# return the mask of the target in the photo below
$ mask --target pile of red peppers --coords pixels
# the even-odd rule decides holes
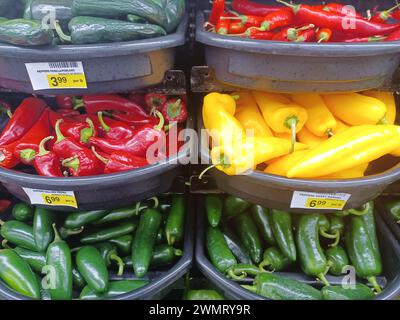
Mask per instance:
[[[292,4],[283,0],[276,0],[277,5],[267,5],[245,0],[232,0],[230,9],[226,7],[224,0],[214,0],[211,12],[208,21],[205,26],[206,30],[220,34],[251,39],[290,42],[312,42],[321,43],[325,42],[350,43],[385,41],[395,41],[400,40],[400,4],[380,12],[376,7],[372,8],[363,14],[344,4],[334,3],[329,3],[318,5]]]
[[[0,100],[1,109],[9,115],[10,119],[0,136],[0,166],[9,169],[17,167],[21,164],[33,167],[39,175],[50,177],[61,177],[70,176],[77,177],[115,173],[135,169],[149,165],[147,154],[148,148],[161,140],[168,144],[171,128],[182,130],[188,115],[185,99],[156,93],[132,93],[127,96],[114,94],[78,96],[60,96],[56,98],[57,109],[50,108],[44,100],[34,97],[25,98],[11,115],[11,105]],[[163,160],[179,150],[183,143],[178,144],[171,153],[168,146],[157,151]]]

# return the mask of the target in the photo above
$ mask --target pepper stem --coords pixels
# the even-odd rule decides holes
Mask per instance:
[[[241,280],[247,277],[247,273],[243,272],[241,272],[241,275],[236,275],[236,274],[233,269],[230,269],[229,271],[228,269],[227,276],[234,280]]]
[[[295,149],[296,137],[296,128],[299,121],[297,117],[296,116],[292,116],[292,117],[287,118],[285,122],[285,125],[291,129],[291,146],[290,153],[293,153]]]
[[[74,97],[73,100],[74,105],[73,109],[76,110],[80,108],[85,107],[83,100],[84,99],[81,99]]]
[[[264,272],[270,272],[270,270],[265,270],[267,269],[263,268],[271,265],[268,259],[264,259],[259,265],[259,269]]]
[[[40,142],[39,147],[39,151],[38,156],[42,156],[46,155],[50,153],[50,151],[46,150],[45,145],[47,142],[55,138],[53,137],[55,136],[50,136],[45,138]]]
[[[74,156],[63,160],[62,162],[62,166],[64,167],[73,169],[75,171],[79,170],[80,162],[77,156]]]
[[[381,288],[377,282],[377,281],[375,276],[372,276],[367,278],[368,281],[373,287],[376,292],[379,293],[382,291]]]
[[[384,10],[382,13],[381,11],[381,15],[383,13],[389,14],[395,10],[396,9],[400,7],[400,3],[397,4],[393,7],[387,10]]]
[[[10,247],[8,244],[8,240],[5,239],[1,242],[1,246],[4,248],[9,249]]]
[[[153,113],[155,113],[155,117],[156,115],[160,120],[158,125],[154,126],[154,130],[155,129],[159,131],[161,131],[164,126],[165,120],[162,114],[162,113],[157,110]]]
[[[257,293],[257,288],[255,286],[245,285],[241,285],[241,287],[251,292],[256,293]]]
[[[59,231],[61,235],[61,237],[65,239],[66,238],[70,236],[79,234],[83,232],[84,228],[85,227],[82,227],[78,229],[67,229],[63,227],[61,227]]]
[[[93,145],[91,149],[92,151],[96,157],[97,158],[102,162],[105,164],[109,163],[108,162],[108,159],[107,159],[99,154],[97,152],[94,146]]]
[[[337,230],[335,232],[336,237],[335,241],[331,244],[329,244],[329,247],[335,247],[339,244],[341,236],[340,237],[340,232],[341,231]]]
[[[167,237],[167,243],[170,245],[174,245],[175,241],[176,241],[176,237],[172,235],[171,236],[168,232]]]
[[[387,119],[386,115],[376,124],[381,125],[386,125],[390,124],[388,120]]]
[[[2,226],[6,223],[4,221],[0,219],[0,226]]]
[[[110,260],[112,260],[116,262],[118,266],[118,270],[117,274],[118,276],[122,276],[124,272],[124,267],[125,265],[123,261],[119,256],[115,254],[111,254],[110,256]]]
[[[135,211],[135,215],[138,216],[140,212],[140,202],[137,202],[136,204]]]
[[[70,43],[72,39],[71,36],[66,35],[63,31],[60,25],[58,20],[57,19],[54,23],[54,27],[56,32],[58,36],[61,40],[63,42],[68,42]]]
[[[174,255],[178,257],[182,256],[183,255],[183,251],[179,249],[174,249]]]
[[[320,231],[320,235],[328,239],[337,239],[337,235],[336,233],[334,234],[330,234],[321,229]]]
[[[330,284],[327,280],[324,274],[322,273],[317,276],[319,280],[321,280],[325,286],[330,286]]]
[[[30,162],[34,159],[36,155],[36,151],[33,149],[28,148],[20,151],[20,158],[28,162]]]
[[[98,118],[101,125],[104,131],[108,132],[110,131],[110,127],[104,122],[103,116],[103,112],[99,111],[97,115],[98,115]]]
[[[152,197],[147,200],[150,200],[154,201],[154,205],[153,207],[154,209],[158,207],[159,205],[159,201],[157,197]],[[139,203],[140,205],[140,202]]]
[[[351,209],[347,210],[349,214],[355,215],[356,216],[360,216],[365,215],[369,210],[371,205],[368,201],[368,203],[366,203],[360,208],[355,209]],[[357,210],[360,209],[362,210]]]
[[[219,162],[218,164],[214,164],[209,166],[202,171],[199,175],[198,177],[200,181],[206,173],[210,170],[214,168],[215,168],[220,165]]]
[[[57,120],[55,127],[56,136],[57,138],[56,143],[58,143],[65,139],[65,137],[62,133],[60,127],[60,125],[63,121],[63,119],[58,119],[60,120]]]
[[[89,128],[86,128],[82,129],[80,134],[81,142],[86,143],[90,140],[88,139],[91,138],[94,134],[94,125],[93,121],[89,118],[86,118],[86,122],[89,126]]]
[[[280,3],[288,7],[292,8],[295,14],[297,13],[300,8],[301,5],[300,4],[296,5],[295,4],[291,4],[282,0],[276,0],[276,2]]]
[[[53,222],[52,227],[54,231],[54,241],[52,242],[58,242],[63,241],[58,230],[56,226],[56,223],[54,223]]]

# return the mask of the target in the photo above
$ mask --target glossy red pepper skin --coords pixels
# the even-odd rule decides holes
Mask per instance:
[[[112,113],[112,117],[116,120],[124,122],[131,126],[138,127],[144,125],[157,125],[159,121],[159,119],[155,117],[142,117],[135,114],[123,113],[117,112]]]
[[[331,29],[326,28],[322,28],[318,30],[316,34],[316,40],[318,43],[325,42],[329,42],[332,38],[333,33]]]
[[[135,130],[134,136],[128,139],[114,140],[98,138],[90,138],[91,145],[101,150],[106,153],[111,154],[117,151],[125,151],[131,154],[136,156],[145,158],[148,148],[162,138],[163,132],[154,128],[154,126],[150,125],[147,125]]]
[[[274,34],[272,40],[277,41],[283,41],[287,42],[289,41],[288,37],[288,33],[290,29],[293,29],[290,27],[284,27],[286,28],[282,28],[281,30]]]
[[[102,127],[104,134],[102,137],[107,139],[116,140],[131,138],[134,134],[134,129],[133,129],[127,124],[121,121],[117,121],[113,119],[109,118],[103,118],[102,114],[100,111],[98,114],[98,119]]]
[[[141,93],[135,92],[131,92],[128,97],[129,100],[141,106],[145,107],[147,106],[145,98],[145,95]]]
[[[394,18],[393,12],[400,6],[400,4],[397,4],[397,5],[387,10],[386,10],[379,12],[378,12],[373,16],[372,17],[370,21],[380,23],[387,23],[388,20],[392,18]]]
[[[57,112],[60,116],[65,118],[66,117],[72,118],[73,117],[79,116],[81,115],[77,110],[63,109],[58,109]]]
[[[74,103],[73,98],[72,96],[64,95],[58,95],[56,98],[56,103],[59,109],[61,109],[72,110],[74,107]]]
[[[392,17],[393,19],[400,20],[400,10],[397,10],[393,12]]]
[[[249,1],[250,0],[233,0],[231,5],[233,10],[241,14],[246,15],[265,16],[272,12],[274,12],[282,9],[282,7],[278,6],[273,6],[261,4]]]
[[[187,119],[188,113],[187,108],[185,103],[182,99],[178,98],[174,98],[167,101],[166,101],[162,107],[161,112],[166,122],[170,123],[171,122],[184,123]]]
[[[219,20],[216,25],[215,30],[216,33],[221,35],[225,35],[229,33],[229,30],[231,22],[230,20],[219,19]]]
[[[0,145],[5,145],[10,144],[16,141],[25,135],[32,127],[37,121],[45,109],[46,107],[46,103],[44,100],[36,98],[25,98],[16,110],[5,128],[0,136]]]
[[[146,112],[141,106],[130,100],[122,97],[118,95],[111,95],[88,95],[82,97],[82,102],[85,109],[88,114],[96,114],[101,111],[119,111],[133,114],[144,117],[150,117]]]
[[[400,39],[400,29],[397,30],[390,34],[389,35],[384,41],[388,42],[389,41],[399,41]]]
[[[55,138],[50,136],[43,139],[40,144],[39,149],[39,153],[35,157],[33,161],[34,168],[38,174],[42,176],[53,177],[63,177],[60,164],[60,160],[58,156],[52,151],[47,151],[45,148],[45,143]]]
[[[18,160],[27,165],[33,164],[32,162],[39,149],[39,145],[43,138],[47,137],[51,135],[51,130],[49,116],[50,110],[48,107],[42,114],[34,126],[19,140],[18,140],[14,149],[14,155]]]
[[[62,160],[62,166],[67,167],[68,171],[73,177],[77,177],[97,175],[104,173],[104,165],[93,153],[89,148],[85,148],[79,152],[75,153],[72,157]]]
[[[307,30],[306,30],[299,32],[299,34],[295,42],[315,42],[316,38],[316,33],[314,29],[309,29]]]
[[[149,164],[145,158],[135,156],[127,152],[123,151],[117,151],[106,157],[100,155],[93,149],[93,151],[96,157],[105,164],[104,174],[110,174],[115,173],[137,169],[141,167],[147,166]]]
[[[275,35],[275,33],[271,31],[260,31],[256,29],[251,29],[253,30],[248,31],[248,35],[245,37],[248,37],[255,40],[272,40]]]
[[[272,31],[282,27],[285,27],[291,25],[294,21],[294,13],[290,11],[286,10],[286,8],[281,10],[280,10],[269,14],[264,17],[262,22],[260,26],[261,30],[266,31]]]
[[[329,3],[327,4],[313,6],[316,8],[325,11],[339,14],[343,16],[348,16],[350,12],[349,13],[348,5],[337,3]],[[353,14],[354,12],[355,17],[357,17],[363,19],[364,17],[359,13],[355,10],[353,11],[352,9],[351,13]]]
[[[235,22],[231,22],[229,26],[228,34],[241,34],[245,32],[246,31],[246,27],[242,22],[238,21],[233,21]]]
[[[167,96],[163,94],[153,93],[147,93],[144,98],[146,103],[146,104],[150,110],[157,110],[166,102],[168,98]]]
[[[225,1],[223,0],[214,0],[208,22],[213,25],[215,26],[220,18],[224,12],[225,8]]]

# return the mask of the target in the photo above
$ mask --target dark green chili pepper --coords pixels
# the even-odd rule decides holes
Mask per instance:
[[[105,210],[96,210],[94,211],[88,211],[76,212],[69,214],[65,220],[64,225],[63,227],[67,229],[78,229],[86,225],[95,221],[99,220],[108,214],[109,211]]]
[[[223,205],[223,201],[221,197],[217,195],[214,195],[210,194],[205,196],[205,207],[208,220],[209,224],[213,227],[217,227],[221,221]]]
[[[27,261],[30,266],[35,272],[40,273],[42,272],[43,268],[46,264],[46,258],[45,254],[38,252],[33,251],[20,247],[15,247],[13,250],[22,258],[26,261]]]
[[[12,210],[12,215],[15,219],[19,221],[24,222],[32,221],[34,216],[34,211],[33,207],[26,203],[20,202],[22,203],[19,203],[15,204]]]
[[[0,277],[2,281],[7,284],[10,288],[23,295],[32,298],[37,299],[41,298],[40,288],[40,284],[31,268],[28,263],[15,252],[10,249],[2,249],[0,252]]]
[[[329,273],[333,274],[338,276],[343,274],[343,272],[344,268],[350,264],[349,261],[346,251],[340,246],[336,246],[325,250],[325,255],[328,261],[329,271]]]
[[[247,277],[248,276],[253,276],[253,277],[261,273],[266,272],[259,268],[254,265],[241,264],[237,264],[231,268],[227,271],[227,277],[228,277],[234,280],[242,280],[242,279]]]
[[[78,289],[81,289],[87,285],[86,281],[85,280],[81,274],[75,266],[74,266],[72,270],[73,284],[74,287]]]
[[[214,290],[189,290],[185,295],[184,300],[207,301],[205,300],[224,300],[224,297],[216,291]]]
[[[46,267],[48,267],[48,272],[47,276],[50,282],[51,286],[49,290],[52,300],[70,300],[72,297],[72,289],[73,285],[72,274],[72,262],[70,249],[67,243],[61,239],[54,223],[53,228],[55,236],[54,240],[48,247],[46,255]]]
[[[85,280],[88,285],[90,289],[97,293],[103,293],[108,290],[109,282],[109,276],[106,264],[99,252],[94,246],[84,246],[77,251],[76,258],[76,262],[77,268]]]
[[[237,233],[240,239],[243,244],[247,249],[254,263],[260,263],[262,256],[262,247],[261,240],[259,236],[257,228],[251,217],[248,212],[244,212],[234,218],[234,222],[236,227]]]
[[[33,233],[36,246],[39,252],[46,252],[47,248],[54,238],[54,234],[52,226],[56,219],[55,218],[54,212],[49,210],[37,207],[35,210],[33,224]]]
[[[121,255],[127,255],[131,253],[133,237],[133,235],[129,234],[113,239],[110,239],[109,242],[113,244],[117,247],[118,251]]]
[[[308,215],[303,215],[299,218],[296,233],[297,247],[298,249],[301,267],[304,273],[311,276],[315,276],[321,280],[325,285],[329,285],[329,284],[325,277],[325,274],[328,270],[328,262],[320,245],[319,236],[319,220],[322,215],[314,214],[306,214]]]
[[[59,231],[61,238],[66,239],[69,237],[81,234],[84,230],[84,227],[82,227],[78,229],[67,229],[63,227],[62,227],[57,231]]]
[[[400,201],[398,200],[390,200],[392,201],[387,201],[385,204],[386,208],[393,219],[398,223],[400,223]]]
[[[228,270],[237,264],[237,260],[230,250],[225,239],[223,234],[220,230],[216,228],[208,227],[206,237],[206,245],[209,257],[212,263],[220,272],[225,274]]]
[[[118,271],[117,275],[121,277],[124,271],[124,263],[120,257],[118,255],[117,250],[115,245],[114,245],[109,242],[104,242],[102,243],[95,244],[95,246],[100,253],[100,254],[104,261],[107,267],[109,267],[114,261],[118,266]]]
[[[172,197],[172,204],[167,220],[165,227],[165,232],[168,244],[173,245],[182,241],[183,239],[186,208],[186,203],[184,195],[176,195]]]
[[[367,228],[362,218],[354,216],[350,221],[346,234],[346,248],[351,262],[355,269],[357,276],[368,280],[373,286],[376,292],[380,293],[381,289],[376,280],[376,276],[380,275],[382,271],[382,265],[380,255],[375,250]]]
[[[88,285],[82,290],[79,298],[85,300],[99,299],[102,300],[121,295],[138,289],[148,284],[150,282],[147,280],[122,280],[118,281],[111,281],[109,284],[108,290],[102,294],[98,294],[93,291]]]
[[[355,284],[353,289],[352,287],[348,288],[344,288],[341,286],[327,286],[322,288],[321,292],[324,300],[368,300],[373,299],[375,295],[371,289],[367,286],[363,284]]]
[[[374,202],[372,201],[365,204],[365,213],[360,217],[363,222],[364,222],[367,232],[370,237],[375,254],[381,259],[380,249],[377,234],[375,220],[374,206]]]
[[[161,226],[157,234],[156,239],[156,244],[161,244],[165,242],[166,241],[165,237],[165,233],[163,228]]]
[[[136,228],[136,222],[126,221],[128,222],[123,222],[115,226],[104,229],[88,234],[81,238],[81,243],[85,244],[89,244],[101,242],[106,241],[120,237],[128,234],[132,234]]]
[[[158,230],[159,230],[161,223],[162,216],[161,216],[160,212],[154,209],[147,209],[142,215],[140,219],[138,228],[135,234],[132,245],[132,260],[134,272],[137,277],[143,277],[147,272],[151,262],[154,247]],[[172,238],[176,239],[177,234],[175,232],[173,237],[172,234],[167,233],[167,237],[171,240]]]
[[[333,216],[331,216],[330,219],[330,228],[329,232],[336,237],[335,241],[331,244],[328,246],[334,247],[338,245],[340,241],[341,237],[344,233],[345,227],[345,225],[343,217]]]
[[[5,222],[0,220],[1,227],[0,232],[2,237],[13,244],[33,251],[38,251],[36,245],[33,234],[33,228],[25,223],[18,221],[12,220]]]
[[[275,240],[273,234],[271,223],[271,219],[270,214],[268,209],[263,207],[259,205],[252,205],[251,207],[251,211],[252,217],[258,228],[260,235],[267,245],[275,245]]]
[[[131,14],[128,14],[127,17],[127,21],[135,23],[148,23],[147,20],[139,16]]]
[[[292,261],[296,261],[296,247],[293,235],[292,225],[292,221],[290,213],[285,211],[277,210],[271,210],[271,217],[272,229],[275,240],[282,253]]]
[[[291,263],[290,259],[289,259],[284,255],[282,253],[278,248],[274,247],[271,247],[266,250],[265,251],[263,255],[263,261],[259,264],[259,268],[262,270],[267,271],[264,267],[268,267],[268,271],[281,271],[288,267]]]
[[[252,261],[249,254],[246,249],[234,233],[227,224],[223,221],[222,221],[220,227],[227,244],[229,248],[233,254],[240,263],[247,264],[252,264]]]
[[[229,195],[225,198],[224,203],[223,214],[224,218],[229,220],[238,215],[242,213],[250,207],[251,205],[249,202],[237,197],[230,195]]]

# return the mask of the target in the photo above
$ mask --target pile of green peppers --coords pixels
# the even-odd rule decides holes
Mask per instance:
[[[241,282],[249,277],[254,278],[254,286],[242,285],[246,289],[268,298],[279,300],[360,300],[371,299],[382,290],[376,279],[382,272],[382,264],[374,217],[374,202],[366,203],[362,208],[339,212],[331,215],[317,214],[293,214],[279,210],[270,210],[233,196],[206,195],[204,203],[208,224],[206,231],[206,246],[209,258],[216,269],[232,280]],[[326,274],[339,276],[347,274],[349,266],[353,267],[358,278],[364,280],[365,284],[359,282],[348,288],[330,284],[326,278]],[[314,286],[284,277],[274,272],[280,271],[301,272],[319,281]]]
[[[56,212],[22,203],[15,204],[12,209],[12,220],[0,221],[2,242],[3,249],[0,250],[0,278],[9,288],[22,295],[35,299],[67,300],[75,298],[84,299],[106,299],[133,291],[148,284],[149,280],[146,276],[149,270],[157,270],[164,269],[174,263],[184,253],[179,249],[183,244],[186,207],[186,201],[183,195],[162,195],[128,207],[111,210],[101,210],[69,213],[66,217],[62,212]],[[112,280],[116,277],[123,276],[124,280]]]
[[[61,43],[70,44],[89,44],[130,41],[158,37],[174,32],[183,18],[185,11],[185,0],[55,0],[0,0],[0,42],[21,46],[37,46]],[[13,16],[8,13],[18,11]]]

